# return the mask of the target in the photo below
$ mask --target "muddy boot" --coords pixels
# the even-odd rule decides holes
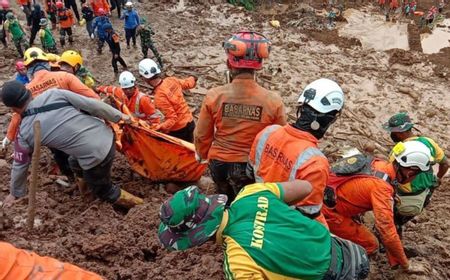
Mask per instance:
[[[94,200],[95,198],[92,192],[91,192],[83,178],[78,178],[77,176],[76,180],[76,184],[83,200],[89,202]]]
[[[140,198],[133,195],[122,189],[121,188],[120,195],[120,196],[116,202],[114,202],[114,204],[125,208],[129,209],[137,205],[143,204],[143,199]]]

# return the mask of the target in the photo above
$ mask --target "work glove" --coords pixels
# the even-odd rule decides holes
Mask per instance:
[[[200,154],[199,156],[197,152],[195,152],[195,158],[197,162],[201,164],[205,164],[208,163],[208,160],[205,160],[201,159]]]
[[[90,35],[91,39],[94,39],[95,37],[95,35],[93,33]]]
[[[11,142],[11,140],[10,140],[6,137],[2,140],[2,144],[1,149],[4,150],[8,147]]]

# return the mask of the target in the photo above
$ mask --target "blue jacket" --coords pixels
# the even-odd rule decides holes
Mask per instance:
[[[15,80],[18,81],[24,85],[28,84],[30,82],[29,79],[27,75],[23,75],[19,73],[17,73],[16,76]]]
[[[103,27],[106,23],[111,23],[108,17],[106,16],[98,16],[93,20],[92,29],[95,34],[96,28],[97,30],[97,37],[104,40],[106,35],[106,34]]]
[[[127,29],[133,29],[137,27],[140,23],[140,21],[138,13],[133,9],[132,11],[125,10],[121,17],[121,19],[124,19],[125,23],[124,28]]]

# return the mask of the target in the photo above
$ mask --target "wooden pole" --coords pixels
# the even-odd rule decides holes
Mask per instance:
[[[36,201],[36,192],[38,181],[38,173],[40,156],[41,148],[41,130],[40,121],[36,121],[33,126],[34,132],[34,149],[32,157],[31,178],[31,183],[29,189],[29,197],[28,214],[27,225],[29,230],[33,229],[34,225]]]

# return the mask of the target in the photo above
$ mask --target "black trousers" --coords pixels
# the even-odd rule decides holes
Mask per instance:
[[[131,45],[130,44],[130,39],[132,39],[133,45],[134,46],[136,46],[136,31],[137,27],[133,29],[125,29],[125,34],[127,46]]]
[[[116,202],[120,196],[120,188],[112,183],[111,175],[111,171],[114,158],[115,154],[115,143],[113,142],[110,150],[108,154],[104,160],[98,165],[92,168],[87,170],[83,170],[80,166],[76,158],[72,157],[68,159],[71,168],[78,178],[83,178],[87,185],[90,189],[96,196],[102,200],[112,203]]]
[[[118,62],[123,66],[121,67],[127,68],[127,66],[125,62],[121,56],[120,57],[120,52],[118,53],[113,53],[112,56],[112,66],[114,70],[115,73],[119,73],[117,64]]]
[[[121,0],[110,0],[111,7],[111,11],[117,8],[117,12],[119,19],[121,16],[121,9],[124,4],[125,3]]]
[[[61,151],[56,149],[50,148],[50,149],[53,154],[54,159],[58,166],[60,171],[63,175],[67,176],[70,182],[74,182],[75,180],[74,174],[69,164],[69,155]]]
[[[183,128],[179,130],[169,132],[168,135],[179,138],[188,142],[193,143],[193,134],[195,127],[195,122],[193,121],[191,121]]]
[[[38,25],[37,27],[33,26],[31,29],[30,40],[29,42],[30,46],[33,44],[37,34],[40,29],[40,28]]]
[[[69,9],[71,8],[73,11],[78,22],[80,21],[80,17],[77,6],[76,1],[77,0],[64,0],[65,7]]]
[[[213,181],[215,182],[218,188],[218,193],[227,195],[228,197],[227,205],[230,205],[231,203],[242,188],[247,185],[254,183],[254,179],[248,177],[246,172],[247,166],[247,162],[225,162],[217,160],[209,160],[209,167]]]

